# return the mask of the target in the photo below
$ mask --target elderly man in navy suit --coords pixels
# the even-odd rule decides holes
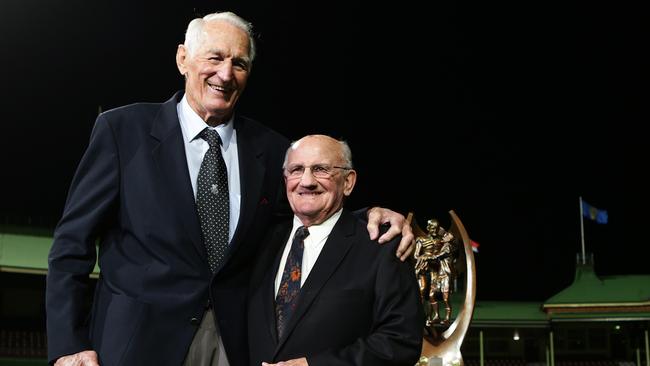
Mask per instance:
[[[269,235],[265,244],[267,251],[261,257],[252,280],[249,308],[249,343],[251,355],[250,365],[294,365],[298,366],[339,365],[412,365],[417,362],[421,350],[423,316],[415,277],[411,265],[398,260],[394,254],[398,239],[385,246],[378,245],[365,234],[365,224],[343,208],[343,201],[353,190],[357,175],[352,166],[350,149],[346,143],[323,135],[310,135],[292,144],[286,155],[284,169],[287,196],[294,214],[293,219],[278,225]]]

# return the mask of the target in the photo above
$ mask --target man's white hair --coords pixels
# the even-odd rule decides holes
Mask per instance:
[[[196,50],[203,41],[204,34],[203,30],[206,24],[206,23],[214,21],[226,21],[245,31],[248,36],[249,42],[249,57],[251,64],[254,59],[256,54],[256,50],[255,41],[253,35],[253,24],[245,20],[234,13],[230,12],[217,12],[206,15],[202,18],[193,19],[188,25],[185,35],[185,39],[184,43],[189,55],[193,55]]]

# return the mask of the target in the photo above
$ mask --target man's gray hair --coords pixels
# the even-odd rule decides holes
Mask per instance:
[[[253,35],[253,24],[240,17],[234,13],[230,12],[217,12],[206,15],[202,18],[195,18],[189,23],[186,31],[184,44],[188,51],[189,55],[193,55],[196,50],[203,41],[203,29],[206,23],[214,21],[226,21],[241,29],[247,33],[249,41],[249,57],[251,64],[254,59],[256,54],[256,50],[255,41]]]
[[[352,155],[351,150],[347,142],[343,140],[339,140],[339,142],[341,146],[341,150],[344,162],[345,167],[351,168],[352,169],[353,168]]]

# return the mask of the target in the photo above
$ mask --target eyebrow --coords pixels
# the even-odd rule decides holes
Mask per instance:
[[[225,52],[222,49],[212,48],[207,50],[208,54],[217,55],[224,57],[224,58],[227,57]],[[240,61],[245,62],[248,66],[251,62],[249,56],[231,56],[231,57],[234,61]]]

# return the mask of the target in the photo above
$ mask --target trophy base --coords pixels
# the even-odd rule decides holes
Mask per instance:
[[[421,357],[417,365],[418,366],[443,366],[443,359],[438,357]]]

